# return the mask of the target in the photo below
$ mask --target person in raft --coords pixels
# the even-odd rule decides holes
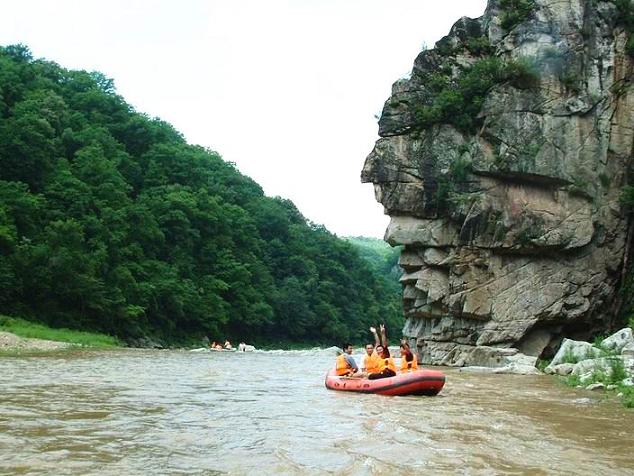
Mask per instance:
[[[382,347],[380,343],[379,337],[374,327],[370,327],[370,332],[374,335],[375,341],[374,346],[371,342],[365,345],[366,355],[364,356],[363,371],[369,373],[376,373],[380,371],[381,358],[376,349],[380,347],[382,353]]]
[[[382,341],[375,349],[380,358],[378,372],[373,372],[368,375],[368,379],[372,380],[396,376],[396,366],[393,359],[390,355],[388,346],[385,326],[381,323],[380,328]]]
[[[410,347],[408,343],[403,340],[400,345],[401,365],[400,372],[410,372],[418,369],[417,360],[416,355],[412,352]]]
[[[342,346],[343,352],[337,356],[336,363],[336,372],[338,376],[351,376],[355,374],[359,371],[358,366],[355,361],[351,354],[353,350],[351,344],[346,343]]]

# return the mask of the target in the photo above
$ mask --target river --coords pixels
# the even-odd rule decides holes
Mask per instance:
[[[41,357],[0,357],[0,474],[109,475],[176,474],[343,474],[347,475],[408,474],[486,475],[495,474],[574,474],[579,475],[634,474],[634,412],[599,394],[568,388],[552,377],[479,374],[446,369],[447,384],[437,397],[390,397],[332,392],[324,388],[324,373],[334,361],[333,351],[280,351],[245,353],[198,353],[183,351],[118,350],[77,352]]]

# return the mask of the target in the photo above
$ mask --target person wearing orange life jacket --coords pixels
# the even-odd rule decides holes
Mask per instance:
[[[364,357],[364,362],[363,367],[366,372],[371,373],[379,372],[380,362],[381,359],[375,347],[371,344],[367,344],[365,348],[366,348],[366,354]],[[382,353],[382,345],[381,348]]]
[[[364,357],[364,361],[363,370],[368,373],[376,373],[380,371],[380,356],[376,349],[380,346],[382,351],[382,347],[380,343],[379,337],[374,327],[370,327],[370,330],[373,334],[375,339],[375,343],[373,346],[370,342],[365,346],[366,354]]]
[[[417,361],[417,357],[411,350],[409,346],[406,342],[402,342],[400,346],[401,362],[401,372],[406,372],[416,370],[418,369]]]
[[[381,324],[380,328],[383,341],[382,345],[378,345],[375,350],[380,355],[379,368],[378,372],[371,373],[368,375],[368,379],[372,380],[392,377],[396,375],[396,366],[390,354],[387,341],[385,326]]]
[[[336,363],[336,374],[339,376],[351,376],[358,372],[358,366],[355,361],[351,354],[353,350],[351,344],[346,343],[342,346],[343,350],[343,353],[337,356]]]

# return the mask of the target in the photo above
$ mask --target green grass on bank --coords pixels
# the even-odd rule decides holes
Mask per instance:
[[[75,344],[90,347],[97,347],[101,348],[118,346],[121,343],[115,338],[107,335],[89,332],[78,331],[62,328],[57,329],[48,327],[44,325],[32,322],[19,318],[0,315],[0,331],[10,332],[20,337],[27,338],[34,338]]]
[[[630,409],[634,409],[634,387],[628,386],[619,383],[617,384],[611,384],[616,386],[611,390],[605,390],[605,395],[614,397],[618,395],[623,406]],[[582,382],[577,375],[571,375],[564,377],[560,377],[561,381],[568,386],[573,387],[583,388],[593,383],[604,382],[605,378],[604,377],[595,375],[589,380]]]
[[[606,348],[603,344],[604,337],[595,337],[593,344],[595,352],[589,352],[588,355],[579,358],[571,354],[564,356],[564,362],[575,364],[582,360],[596,358],[601,358],[608,359],[610,368],[606,371],[601,369],[596,369],[592,371],[590,377],[586,379],[582,382],[579,375],[573,374],[558,378],[566,385],[572,387],[583,388],[595,383],[603,383],[606,389],[605,391],[607,395],[620,395],[620,400],[624,407],[634,409],[634,387],[624,385],[622,382],[628,375],[624,366],[623,362],[619,357],[619,353],[610,348]],[[548,360],[539,360],[537,366],[542,371],[551,362]],[[628,327],[634,330],[634,314],[628,319]]]
[[[589,378],[582,381],[579,375],[572,374],[562,378],[563,382],[567,385],[573,387],[585,387],[591,384],[598,383],[602,383],[605,387],[607,394],[620,395],[622,404],[627,408],[634,408],[634,387],[627,386],[622,383],[628,376],[622,360],[620,359],[618,354],[611,350],[602,347],[599,341],[598,349],[602,352],[601,358],[608,359],[610,368],[606,370],[602,369],[597,369],[593,370]]]

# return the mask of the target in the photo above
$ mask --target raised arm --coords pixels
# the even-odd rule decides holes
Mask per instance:
[[[381,323],[380,328],[382,343],[382,344],[386,349],[388,346],[387,336],[386,333],[386,329],[383,323],[382,325]]]
[[[370,327],[369,329],[372,334],[373,334],[375,341],[375,347],[381,344],[375,327]]]

